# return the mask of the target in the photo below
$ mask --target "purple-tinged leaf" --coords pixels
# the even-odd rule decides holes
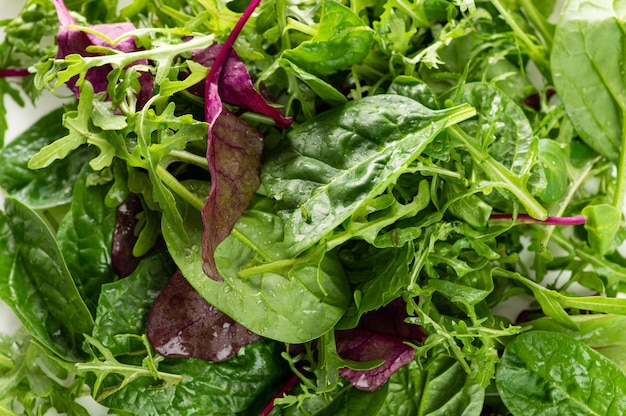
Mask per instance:
[[[210,194],[202,210],[204,225],[203,250],[204,270],[206,274],[215,280],[222,280],[217,269],[214,258],[215,249],[230,233],[234,225],[250,203],[260,184],[259,174],[263,147],[263,137],[261,133],[224,108],[220,115],[212,124],[210,145],[208,149],[207,156],[212,177]]]
[[[339,369],[339,374],[350,382],[358,389],[366,391],[374,391],[378,389],[388,380],[391,375],[414,359],[414,349],[405,342],[416,344],[420,343],[427,337],[420,326],[406,323],[406,306],[402,299],[396,299],[388,305],[378,310],[363,315],[356,328],[348,330],[339,330],[335,332],[337,351],[341,357],[354,361],[363,362],[384,359],[384,364],[370,370],[355,370],[348,368]]]
[[[160,355],[171,358],[198,358],[214,362],[221,362],[236,354],[239,349],[262,338],[251,332],[211,305],[189,284],[180,271],[177,271],[170,279],[168,284],[157,298],[150,311],[147,326],[147,336],[152,346]]]
[[[59,20],[59,28],[57,34],[58,49],[55,58],[62,59],[71,54],[78,54],[84,57],[95,56],[99,55],[86,51],[89,46],[99,46],[110,47],[124,53],[138,51],[133,37],[126,38],[114,45],[109,44],[106,40],[101,37],[68,27],[77,23],[70,14],[63,0],[53,0]],[[107,76],[113,68],[109,65],[89,69],[85,77],[93,86],[94,92],[99,93],[107,90],[108,84]],[[91,25],[89,27],[111,39],[117,38],[135,29],[134,24],[127,22]],[[139,81],[142,89],[138,94],[138,102],[141,106],[151,97],[153,88],[153,78],[148,72],[142,72]],[[77,76],[66,85],[78,97],[80,96],[80,90],[76,84]],[[136,61],[136,64],[148,64],[147,60]]]
[[[218,82],[218,93],[221,100],[230,104],[243,107],[261,114],[271,117],[281,129],[289,127],[292,121],[292,117],[286,117],[275,107],[269,104],[263,95],[255,89],[248,71],[243,62],[234,50],[232,50],[225,61]],[[209,67],[213,66],[219,53],[225,45],[217,43],[205,49],[192,51],[192,60],[204,66]],[[191,92],[197,93],[195,90]]]
[[[0,72],[0,78],[15,77],[25,77],[31,75],[31,73],[27,70],[29,69],[21,68],[10,68],[8,69],[1,69]]]
[[[234,65],[235,69],[228,64],[234,42],[254,10],[261,0],[253,0],[247,8],[222,47],[218,50],[205,83],[205,120],[209,125],[208,133],[207,160],[212,180],[210,193],[202,210],[204,229],[202,253],[204,263],[203,270],[211,278],[218,281],[223,281],[216,266],[214,256],[215,249],[231,232],[235,224],[251,201],[260,184],[260,161],[263,148],[263,136],[256,129],[223,108],[222,97],[230,96],[237,102],[258,107],[258,100],[244,96],[258,94],[251,85],[247,71],[243,65]],[[225,73],[231,69],[237,72],[235,79]],[[277,123],[288,122],[278,113],[280,117]]]
[[[132,253],[137,240],[135,233],[135,229],[138,222],[137,215],[143,211],[143,207],[139,198],[136,194],[130,194],[118,207],[116,211],[116,221],[113,236],[111,256],[111,261],[113,269],[119,277],[125,277],[129,275],[134,271],[142,258],[134,257]]]

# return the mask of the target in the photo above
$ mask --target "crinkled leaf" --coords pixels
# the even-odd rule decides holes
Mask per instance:
[[[532,331],[519,335],[507,345],[496,373],[496,384],[502,400],[512,413],[522,415],[563,415],[567,414],[620,415],[626,411],[626,374],[608,359],[581,342],[562,334],[542,331]],[[545,365],[548,357],[549,365]]]
[[[207,302],[189,283],[178,270],[171,277],[167,285],[157,298],[151,309],[147,326],[147,334],[153,348],[162,356],[176,358],[199,358],[214,362],[221,362],[237,354],[240,348],[260,339],[258,335],[254,334]]]
[[[382,308],[368,313],[362,316],[356,328],[335,332],[337,351],[341,357],[356,361],[370,361],[384,359],[384,363],[370,370],[357,370],[349,368],[343,368],[339,370],[339,374],[351,382],[356,388],[366,391],[374,391],[381,387],[393,373],[414,359],[414,348],[404,343],[420,344],[427,336],[418,325],[410,324],[404,321],[407,316],[406,305],[402,299],[397,299]]]
[[[79,172],[83,166],[93,155],[90,149],[83,149],[74,153],[66,159],[64,163],[56,163],[39,170],[32,170],[28,168],[29,161],[41,148],[62,137],[67,133],[61,122],[63,113],[63,109],[58,109],[43,117],[23,133],[4,147],[0,153],[0,185],[6,193],[35,209],[48,208],[68,203],[71,199],[73,186]]]
[[[280,201],[285,220],[285,240],[291,254],[297,254],[330,234],[332,230],[352,215],[357,208],[366,201],[380,194],[406,170],[409,163],[414,160],[442,129],[473,115],[473,110],[468,105],[439,111],[430,110],[412,99],[396,95],[383,94],[364,98],[321,114],[311,121],[300,125],[289,133],[289,142],[264,164],[262,170],[263,185],[270,196]]]
[[[309,73],[321,76],[325,76],[363,61],[370,52],[374,39],[374,32],[349,8],[334,0],[325,0],[322,6],[322,14],[316,34],[313,38],[300,44],[296,47],[285,51],[282,56]]]

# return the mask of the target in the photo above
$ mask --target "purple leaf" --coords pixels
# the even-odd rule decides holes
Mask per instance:
[[[214,362],[221,362],[236,354],[239,349],[244,346],[261,339],[260,335],[254,334],[208,303],[201,296],[187,281],[178,270],[170,279],[168,284],[157,298],[150,312],[147,325],[147,336],[154,349],[162,356],[173,358],[198,358]]]
[[[348,330],[339,330],[335,332],[337,351],[340,356],[349,360],[362,362],[383,359],[385,360],[383,364],[371,370],[355,370],[348,368],[339,369],[339,374],[350,382],[358,389],[366,391],[374,391],[380,388],[388,379],[391,375],[414,359],[414,349],[404,343],[407,342],[417,344],[422,342],[427,336],[420,326],[404,322],[407,315],[405,302],[401,299],[397,299],[386,306],[378,310],[363,315],[356,328]]]
[[[68,27],[77,23],[70,14],[63,0],[53,0],[59,20],[59,29],[57,33],[57,40],[58,48],[55,58],[62,59],[71,54],[78,54],[84,57],[98,56],[98,54],[87,52],[88,46],[99,46],[110,47],[124,53],[138,51],[133,37],[126,38],[115,45],[111,45],[102,38],[93,34]],[[112,70],[111,65],[107,65],[89,69],[85,77],[93,86],[94,92],[99,93],[107,90],[108,83],[107,76]],[[135,29],[134,24],[127,22],[91,25],[89,27],[111,39],[121,36]],[[138,102],[141,107],[151,97],[153,88],[153,77],[147,72],[142,72],[139,79],[141,90],[138,94]],[[78,98],[80,94],[79,88],[76,84],[77,76],[67,83],[68,87]],[[140,60],[134,64],[148,64],[147,60]]]
[[[292,117],[285,117],[277,108],[270,105],[262,94],[255,89],[248,71],[243,62],[234,50],[231,50],[223,65],[218,82],[218,92],[221,100],[230,104],[238,106],[242,106],[248,109],[273,118],[280,128],[285,128],[289,127],[292,121]],[[192,60],[206,67],[212,67],[224,45],[219,43],[205,49],[192,51]],[[198,93],[195,90],[191,92]]]
[[[222,107],[222,99],[230,98],[237,104],[251,106],[256,110],[276,116],[278,125],[288,126],[291,121],[283,116],[266,102],[260,94],[253,88],[246,68],[232,50],[232,46],[245,24],[260,1],[253,0],[243,14],[224,44],[217,50],[198,52],[196,56],[212,63],[205,85],[205,120],[209,124],[208,135],[207,159],[212,180],[210,193],[202,210],[204,229],[202,253],[203,257],[203,270],[211,278],[218,281],[223,280],[217,269],[214,258],[215,249],[231,232],[235,224],[251,201],[260,184],[259,172],[263,145],[263,134]]]
[[[210,193],[202,210],[204,225],[203,248],[204,272],[215,280],[222,280],[217,269],[214,258],[215,249],[230,233],[234,225],[251,201],[260,184],[259,172],[263,147],[263,137],[261,133],[226,109],[223,109],[220,115],[212,124],[210,141],[207,153],[212,180]]]
[[[112,243],[111,260],[112,266],[116,274],[120,277],[125,277],[129,275],[134,271],[141,260],[140,258],[133,256],[132,252],[137,240],[135,233],[135,228],[138,222],[137,215],[143,211],[143,207],[139,198],[136,194],[130,194],[118,207],[116,211],[116,220]]]

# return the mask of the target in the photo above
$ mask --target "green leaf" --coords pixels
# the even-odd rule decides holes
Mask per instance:
[[[424,364],[422,369],[417,362],[410,363],[402,368],[389,379],[389,392],[379,416],[422,416],[449,415],[476,416],[480,415],[483,407],[484,391],[477,382],[469,377],[458,361],[444,355],[439,355]]]
[[[370,53],[374,38],[372,29],[365,25],[361,19],[348,8],[335,0],[324,0],[322,6],[322,14],[316,34],[311,40],[303,42],[294,49],[286,50],[282,56],[307,72],[319,76],[324,76],[332,74],[339,70],[348,68],[352,65],[359,63]]]
[[[626,20],[626,10],[621,6],[621,2],[611,2],[599,0],[569,0],[565,5],[560,15],[556,30],[551,58],[553,79],[560,98],[575,129],[586,144],[603,156],[615,162],[618,161],[624,135],[624,114],[626,110],[626,87],[623,64],[625,34],[622,23]]]
[[[82,334],[91,332],[93,325],[93,319],[78,291],[66,266],[55,239],[45,222],[33,211],[15,199],[8,198],[5,203],[6,215],[1,214],[2,233],[0,240],[0,249],[4,255],[0,264],[0,296],[13,310],[29,333],[45,346],[67,360],[75,360],[82,355],[80,348]]]
[[[566,168],[568,164],[568,159],[563,149],[559,143],[553,140],[547,139],[541,139],[539,142],[539,150],[538,159],[542,167],[546,181],[546,186],[540,195],[541,200],[548,203],[553,203],[558,201],[566,194],[569,184],[569,180],[568,173]]]
[[[79,172],[92,154],[89,149],[82,149],[69,156],[64,163],[56,163],[46,168],[35,170],[28,169],[29,160],[43,147],[60,138],[66,134],[66,130],[62,125],[63,109],[57,109],[44,116],[23,133],[4,147],[0,153],[0,185],[8,194],[35,209],[49,208],[65,204],[71,200],[73,184]]]
[[[267,340],[263,340],[244,347],[235,357],[221,363],[212,363],[197,359],[175,359],[160,361],[158,371],[185,376],[178,384],[163,389],[150,377],[144,377],[134,380],[124,388],[107,397],[102,404],[113,409],[149,416],[159,416],[163,415],[180,416],[196,414],[231,414],[241,412],[253,405],[267,391],[276,388],[286,375],[287,369],[284,361],[280,356],[280,351],[284,349],[281,345]],[[112,377],[108,382],[116,380]]]
[[[175,268],[167,252],[158,252],[148,257],[142,261],[131,275],[121,280],[103,285],[100,294],[93,335],[98,340],[115,355],[124,354],[131,354],[145,348],[135,337],[129,337],[124,335],[142,335],[145,331],[148,313],[156,297],[165,286],[170,276],[174,273]]]
[[[94,316],[102,284],[113,281],[116,277],[111,264],[112,239],[116,218],[116,209],[105,206],[105,197],[110,186],[106,185],[88,185],[89,176],[96,174],[86,165],[75,184],[70,209],[59,225],[57,233],[58,244],[64,259],[82,297]]]
[[[441,130],[473,115],[473,109],[467,105],[439,111],[431,110],[411,99],[397,95],[376,95],[352,102],[319,115],[314,119],[295,128],[289,134],[289,143],[267,161],[262,168],[262,182],[269,195],[281,202],[285,221],[285,240],[289,253],[298,254],[330,234],[332,230],[352,215],[362,204],[380,194],[408,169],[408,164],[416,158]]]
[[[218,246],[215,255],[217,265],[224,282],[217,282],[207,277],[203,270],[200,250],[203,228],[198,213],[189,214],[185,221],[185,235],[180,235],[164,216],[162,229],[169,251],[184,276],[208,302],[250,330],[265,337],[291,343],[302,343],[317,338],[334,327],[347,308],[350,300],[350,292],[340,263],[332,256],[318,250],[298,258],[289,258],[283,236],[283,223],[273,211],[271,201],[261,199],[243,214],[231,235]]]
[[[621,219],[622,215],[621,210],[607,204],[601,204],[588,206],[583,209],[582,214],[588,217],[584,225],[588,233],[587,237],[589,244],[595,252],[601,255],[607,254],[612,249],[614,249],[614,241],[621,224]]]
[[[529,416],[538,415],[620,415],[626,413],[626,374],[608,359],[581,342],[562,334],[539,331],[532,331],[518,335],[506,348],[496,374],[496,384],[501,397],[507,407],[513,414]]]

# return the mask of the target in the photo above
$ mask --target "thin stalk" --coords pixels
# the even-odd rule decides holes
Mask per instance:
[[[538,31],[545,43],[548,51],[552,50],[553,38],[553,34],[549,27],[546,24],[546,19],[542,16],[534,5],[532,1],[528,0],[520,0],[520,4],[526,13],[529,19]]]
[[[181,150],[171,150],[168,155],[177,161],[186,163],[200,167],[208,170],[208,164],[207,160],[205,156],[200,156],[187,151]]]
[[[621,146],[619,163],[617,167],[617,171],[616,186],[613,201],[613,206],[621,211],[623,209],[626,193],[626,111],[622,110],[622,146]]]
[[[199,198],[183,185],[166,169],[163,166],[159,165],[156,168],[156,172],[159,177],[163,182],[166,185],[174,192],[190,205],[197,209],[197,210],[201,211],[205,203],[205,201]]]
[[[469,136],[459,127],[455,125],[447,129],[459,142],[463,144],[466,150],[469,151],[473,158],[478,161],[485,172],[494,181],[500,182],[502,187],[506,189],[518,198],[520,202],[526,209],[529,215],[536,219],[543,220],[548,217],[546,209],[523,187],[521,182],[517,177],[511,176],[511,173],[502,165],[490,156],[476,146],[473,138]]]
[[[510,221],[514,220],[516,225],[519,224],[539,224],[555,226],[580,225],[586,223],[587,217],[582,215],[565,217],[549,216],[545,220],[540,220],[533,218],[527,214],[519,214],[514,217],[512,214],[494,214],[490,216],[490,221],[496,221],[501,220]]]

